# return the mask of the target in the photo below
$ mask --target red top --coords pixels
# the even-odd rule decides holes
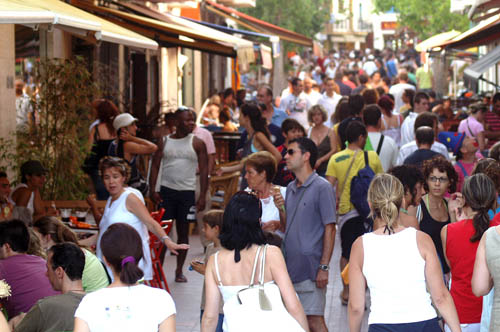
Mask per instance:
[[[482,305],[482,297],[476,297],[472,292],[471,285],[471,281],[476,253],[479,244],[479,240],[471,243],[470,239],[475,233],[472,219],[468,219],[447,225],[446,255],[450,263],[451,273],[452,278],[450,291],[456,307],[460,323],[465,324],[480,323],[481,319]],[[498,225],[492,221],[489,227]]]

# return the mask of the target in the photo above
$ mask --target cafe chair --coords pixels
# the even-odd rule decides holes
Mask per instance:
[[[166,250],[165,246],[161,240],[157,236],[150,232],[149,231],[150,241],[150,247],[153,270],[153,279],[149,281],[146,281],[146,284],[152,287],[164,289],[170,293],[166,277],[164,273],[163,266],[162,257],[162,251]],[[165,212],[164,207],[159,210],[154,212],[151,212],[151,216],[161,225],[167,235],[168,235],[171,230],[172,226],[172,220],[161,220]]]

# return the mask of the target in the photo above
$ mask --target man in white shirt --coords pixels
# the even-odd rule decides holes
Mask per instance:
[[[292,118],[296,120],[307,130],[309,127],[307,116],[307,111],[311,106],[308,101],[305,94],[303,92],[303,82],[298,78],[294,78],[291,82],[291,93],[286,97],[281,99],[280,107],[279,108],[286,111],[290,116]]]
[[[369,56],[368,54],[367,60],[362,67],[365,72],[368,76],[371,76],[374,72],[378,70],[378,68],[374,61],[374,56],[370,54]]]
[[[410,89],[415,90],[414,86],[410,84],[408,84],[408,79],[409,81],[408,75],[406,71],[401,71],[398,76],[399,80],[399,83],[394,85],[390,87],[389,92],[389,93],[393,95],[395,99],[395,106],[394,108],[395,112],[399,112],[400,108],[404,105],[404,103],[402,99],[403,94],[406,89]]]
[[[342,95],[335,93],[336,84],[333,78],[325,78],[325,91],[321,98],[319,99],[318,103],[324,107],[328,114],[327,119],[324,124],[331,129],[332,125],[331,118],[335,112],[338,102],[342,99]]]
[[[363,111],[363,121],[365,124],[368,135],[368,139],[364,149],[366,149],[368,144],[371,143],[371,150],[376,151],[381,162],[384,172],[386,172],[394,166],[395,166],[398,155],[398,147],[395,141],[391,137],[380,134],[382,124],[381,117],[381,111],[378,105],[374,104],[365,107]]]
[[[414,108],[412,113],[411,111],[402,124],[401,129],[401,146],[412,141],[415,139],[415,132],[414,128],[415,120],[419,114],[429,111],[429,97],[426,93],[422,92],[418,92],[414,98]]]
[[[435,131],[435,137],[437,137],[437,133],[438,119],[436,115],[432,113],[428,112],[424,112],[417,116],[414,125],[414,131],[419,128],[425,126],[433,128]],[[411,154],[418,149],[417,142],[414,140],[408,143],[401,146],[397,160],[395,165],[402,165],[405,159]],[[436,141],[431,145],[431,150],[441,154],[448,160],[450,160],[450,155],[449,157],[448,151],[445,145],[437,141]]]
[[[313,106],[317,104],[322,95],[318,92],[313,89],[313,81],[310,77],[306,76],[303,81],[304,85],[304,93],[309,104],[309,105]]]

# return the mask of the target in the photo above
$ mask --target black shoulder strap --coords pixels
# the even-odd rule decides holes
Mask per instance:
[[[379,155],[380,155],[381,148],[383,144],[384,138],[385,136],[383,135],[382,134],[378,144],[376,152],[378,156]]]
[[[368,166],[369,168],[369,164],[368,151],[364,151],[365,166]]]

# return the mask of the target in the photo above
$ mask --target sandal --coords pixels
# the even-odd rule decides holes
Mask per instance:
[[[185,283],[187,282],[187,278],[181,273],[179,274],[177,274],[175,278],[175,282],[181,283]]]

